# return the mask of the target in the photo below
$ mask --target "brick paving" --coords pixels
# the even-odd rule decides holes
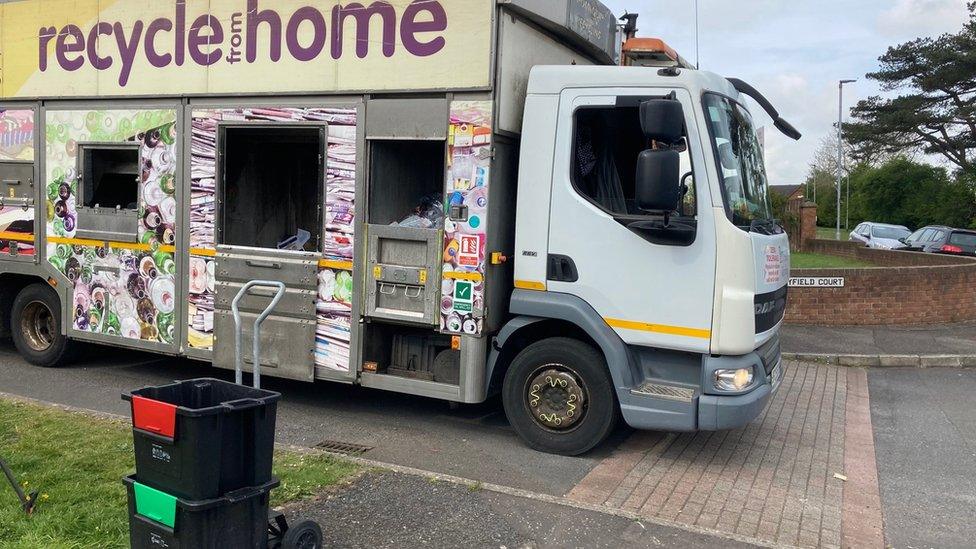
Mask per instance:
[[[736,431],[681,434],[637,433],[614,454],[599,465],[570,492],[569,497],[585,503],[607,506],[645,516],[783,545],[806,547],[883,547],[880,504],[878,493],[873,441],[868,445],[871,431],[865,371],[830,366],[790,364],[780,390],[765,412],[750,425]],[[846,513],[860,522],[841,529]],[[845,467],[855,469],[847,483],[834,475],[845,475]],[[855,436],[856,443],[845,452],[845,440]],[[848,415],[862,426],[848,424]],[[868,419],[866,432],[863,426],[865,413]]]

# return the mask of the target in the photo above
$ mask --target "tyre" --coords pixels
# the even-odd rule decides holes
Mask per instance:
[[[45,284],[38,283],[26,287],[18,294],[13,303],[11,315],[11,329],[13,341],[20,355],[31,364],[44,367],[55,367],[63,365],[71,356],[74,345],[62,332],[60,299],[53,289]]]
[[[304,521],[288,529],[282,539],[281,546],[282,549],[319,549],[323,547],[323,538],[321,528],[317,523],[310,521]]]
[[[612,380],[604,356],[591,346],[578,340],[566,338],[551,338],[530,345],[513,360],[506,374],[502,391],[503,405],[509,421],[517,433],[531,447],[542,452],[571,456],[583,454],[603,442],[615,428],[620,413]]]

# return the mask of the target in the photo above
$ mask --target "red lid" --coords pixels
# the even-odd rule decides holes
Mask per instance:
[[[177,406],[136,396],[132,396],[133,424],[135,428],[175,440],[176,411]]]

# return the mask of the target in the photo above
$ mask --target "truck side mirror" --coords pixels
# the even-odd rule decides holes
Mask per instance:
[[[662,142],[671,145],[677,143],[684,135],[685,122],[681,103],[674,99],[651,99],[640,104],[640,116],[643,133],[649,139]]]
[[[680,166],[680,160],[679,153],[673,150],[646,150],[640,153],[637,164],[636,183],[636,199],[638,208],[645,211],[662,212],[669,213],[677,210],[681,199]]]

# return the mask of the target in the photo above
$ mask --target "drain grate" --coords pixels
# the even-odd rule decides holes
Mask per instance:
[[[374,447],[357,444],[338,441],[326,440],[315,445],[315,447],[329,452],[352,456],[358,456],[366,453],[375,448]]]

